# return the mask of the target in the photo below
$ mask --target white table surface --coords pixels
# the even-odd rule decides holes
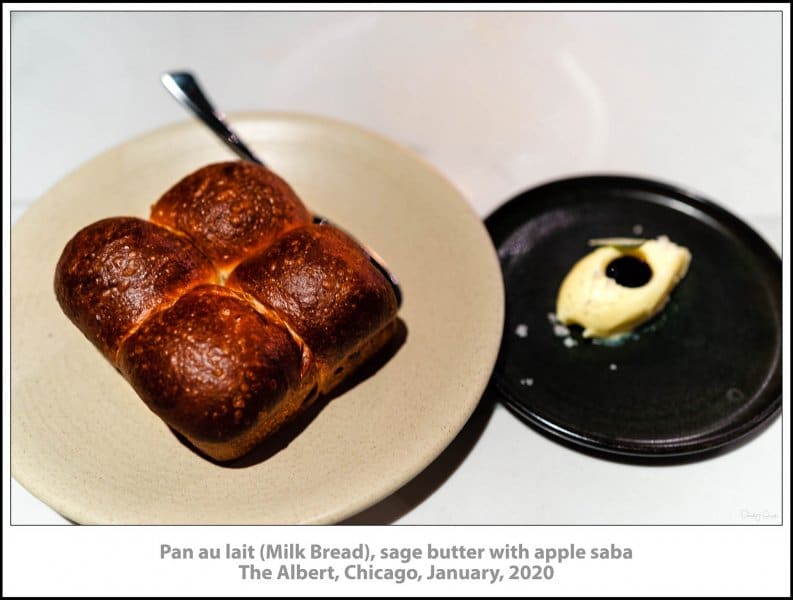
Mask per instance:
[[[189,118],[161,87],[157,78],[164,69],[187,68],[197,72],[216,104],[226,112],[261,109],[304,111],[344,119],[380,132],[417,150],[456,183],[482,218],[518,191],[551,179],[583,173],[626,173],[661,179],[697,190],[722,204],[756,228],[777,251],[781,251],[781,16],[776,13],[521,13],[517,14],[315,13],[14,13],[11,21],[12,179],[12,222],[57,181],[95,155],[140,133]],[[756,514],[770,524],[781,519],[781,423],[779,419],[749,442],[708,460],[665,466],[641,466],[600,459],[566,448],[521,423],[501,405],[486,401],[447,451],[424,472],[391,497],[351,520],[358,523],[707,524],[752,523]],[[68,522],[13,481],[11,522],[19,524]]]

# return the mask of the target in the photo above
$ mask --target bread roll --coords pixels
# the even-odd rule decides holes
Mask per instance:
[[[329,392],[390,339],[396,328],[397,299],[393,288],[353,238],[332,226],[312,224],[309,212],[286,183],[263,166],[232,161],[206,166],[175,184],[152,208],[152,222],[130,217],[107,218],[82,229],[67,243],[55,271],[55,293],[63,311],[124,375],[150,409],[205,454],[221,462],[241,457],[308,407],[320,394]]]
[[[239,161],[208,165],[182,179],[164,194],[152,208],[151,221],[184,233],[212,262],[223,275],[243,259],[268,246],[281,234],[295,227],[311,223],[311,215],[288,184],[273,172],[257,164]]]
[[[245,292],[279,315],[311,351],[319,369],[320,389],[328,391],[325,385],[337,368],[344,368],[342,361],[358,350],[359,345],[385,326],[393,318],[397,308],[393,289],[378,270],[358,248],[354,240],[336,228],[324,224],[306,226],[287,232],[266,249],[241,263],[228,278],[227,285]]]
[[[118,349],[125,337],[154,311],[165,307],[197,285],[217,282],[217,273],[211,263],[188,240],[150,222],[130,217],[103,219],[82,229],[67,244],[56,267],[55,280],[55,293],[64,312],[111,362],[115,362]]]

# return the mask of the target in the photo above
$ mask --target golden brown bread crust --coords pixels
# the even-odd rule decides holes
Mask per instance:
[[[67,243],[56,268],[54,285],[56,296],[64,312],[78,327],[111,361],[115,361],[117,350],[124,337],[151,312],[173,301],[191,288],[204,283],[215,283],[217,276],[214,267],[188,240],[149,222],[129,216],[101,220],[82,229]]]
[[[119,359],[121,370],[151,409],[175,429],[192,440],[219,442],[234,438],[250,428],[262,413],[270,413],[291,387],[297,387],[301,362],[301,351],[285,327],[262,316],[246,301],[230,290],[217,286],[200,286],[182,296],[174,305],[150,318],[122,344]]]
[[[394,318],[372,335],[358,343],[347,355],[343,360],[333,363],[326,363],[325,369],[318,367],[319,391],[324,394],[330,392],[345,380],[348,376],[352,374],[372,356],[387,344],[398,330],[398,320]]]
[[[218,442],[214,441],[188,438],[201,451],[219,461],[228,461],[242,456],[251,450],[269,435],[278,431],[281,427],[309,410],[323,393],[328,393],[343,381],[369,358],[386,345],[397,330],[397,320],[394,319],[373,336],[361,342],[344,362],[328,372],[327,378],[320,378],[317,365],[313,364],[309,376],[304,377],[300,385],[287,391],[278,404],[276,410],[261,412],[257,421],[249,428],[236,437]]]
[[[250,254],[267,246],[277,237],[290,229],[311,222],[311,215],[286,182],[264,166],[240,161],[212,164],[202,168],[182,179],[166,192],[152,208],[151,218],[154,222],[182,232],[222,271],[228,270]]]
[[[279,314],[296,334],[301,337],[317,359],[326,363],[339,362],[357,345],[381,329],[396,314],[397,302],[393,289],[352,238],[329,224],[307,226],[287,232],[262,252],[242,262],[230,275],[226,285],[242,290]]]
[[[243,455],[334,387],[388,341],[396,329],[397,300],[392,286],[353,239],[330,225],[310,225],[310,215],[286,183],[265,168],[245,163],[223,163],[202,168],[173,186],[153,208],[152,219],[164,226],[130,217],[106,219],[84,228],[66,245],[55,272],[55,293],[65,313],[125,376],[151,410],[208,456],[225,462]],[[224,288],[222,276],[239,263]]]

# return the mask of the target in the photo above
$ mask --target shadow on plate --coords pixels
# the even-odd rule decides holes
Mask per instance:
[[[288,446],[332,400],[342,395],[375,374],[390,361],[404,344],[407,338],[407,327],[403,320],[398,317],[396,332],[386,345],[373,355],[353,373],[327,395],[319,397],[310,408],[279,430],[250,452],[242,457],[228,462],[222,462],[216,461],[198,452],[195,448],[184,436],[171,428],[172,432],[182,444],[203,458],[219,466],[227,468],[246,468],[260,463],[268,459]]]
[[[421,503],[439,488],[459,467],[479,440],[492,416],[497,398],[495,391],[488,387],[475,410],[464,427],[447,448],[423,471],[389,497],[340,523],[342,525],[376,525],[392,523]]]

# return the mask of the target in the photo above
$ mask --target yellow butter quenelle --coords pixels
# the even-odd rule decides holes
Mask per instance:
[[[597,241],[601,246],[578,261],[562,282],[557,299],[557,319],[565,325],[576,324],[584,327],[583,336],[589,338],[614,338],[628,333],[657,314],[667,303],[670,293],[687,272],[691,258],[689,250],[672,242],[664,235],[656,239],[632,244],[630,240],[620,239]]]

